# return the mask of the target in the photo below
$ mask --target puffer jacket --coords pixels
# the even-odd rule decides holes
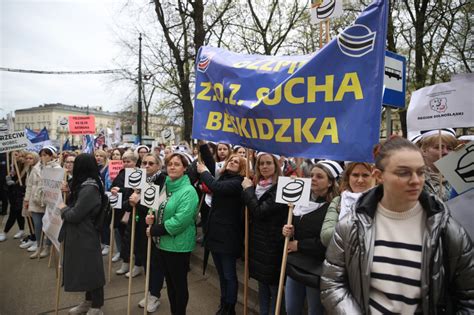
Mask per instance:
[[[419,199],[420,203],[427,214],[426,225],[423,238],[421,277],[421,300],[423,314],[447,314],[455,312],[459,314],[472,314],[474,310],[474,260],[472,242],[463,228],[451,216],[446,206],[435,196],[422,192]],[[361,197],[350,214],[346,215],[336,226],[336,230],[327,250],[321,280],[321,298],[328,314],[368,314],[369,308],[370,274],[374,249],[375,228],[374,219],[377,206],[383,195],[383,187],[381,185],[365,193]],[[449,313],[447,305],[451,306],[453,311]]]

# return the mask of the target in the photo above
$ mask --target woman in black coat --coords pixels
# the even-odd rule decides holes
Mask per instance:
[[[242,183],[243,190],[243,198],[249,210],[250,218],[249,249],[249,266],[250,276],[258,281],[258,288],[260,312],[263,315],[275,313],[275,309],[281,264],[284,239],[281,233],[281,227],[287,222],[288,206],[284,204],[275,203],[278,177],[282,174],[276,157],[268,153],[260,152],[257,156],[256,166],[255,187],[253,183],[249,178],[245,178]]]
[[[240,256],[242,247],[242,216],[243,202],[241,198],[242,189],[241,183],[245,174],[245,160],[236,154],[232,154],[225,163],[222,169],[220,177],[216,180],[211,174],[204,164],[198,163],[197,170],[200,174],[200,178],[212,192],[212,204],[207,223],[207,231],[204,238],[204,247],[211,252],[217,270],[219,274],[221,294],[220,305],[217,314],[235,314],[235,305],[237,301],[238,285],[236,270],[236,260]]]
[[[80,154],[75,160],[70,196],[66,206],[63,202],[60,206],[63,223],[58,240],[64,243],[63,270],[63,284],[66,292],[77,292],[86,291],[85,301],[70,310],[68,314],[81,314],[87,312],[88,315],[103,314],[100,309],[104,302],[104,291],[105,279],[100,242],[100,233],[96,228],[97,224],[96,219],[102,208],[102,198],[104,190],[99,174],[97,163],[93,155],[89,154]]]

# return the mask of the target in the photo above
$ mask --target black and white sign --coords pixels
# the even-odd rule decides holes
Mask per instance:
[[[474,140],[465,145],[462,149],[452,152],[443,158],[435,162],[435,165],[454,188],[458,194],[460,194],[466,191],[474,188]]]
[[[24,131],[20,131],[22,132],[5,133],[0,135],[0,153],[8,152],[10,151],[21,150],[27,148],[29,144],[29,142]]]
[[[110,192],[106,192],[106,193],[109,198],[110,206],[114,209],[122,209],[122,193],[118,193],[115,195],[114,195]]]
[[[158,208],[160,204],[159,199],[160,187],[156,185],[146,183],[145,186],[141,191],[141,196],[140,204],[146,207],[154,209],[158,209]]]
[[[171,142],[175,140],[175,135],[173,130],[170,126],[170,128],[166,128],[162,130],[161,135],[164,143],[166,143]]]
[[[144,186],[145,188],[146,180],[146,170],[144,169],[140,169],[126,168],[125,171],[125,185],[123,185],[127,188],[138,189],[143,189]]]
[[[311,180],[310,178],[298,178],[284,177],[282,176],[278,178],[277,194],[276,197],[276,202],[280,203],[287,204],[299,205],[308,206],[310,198]]]

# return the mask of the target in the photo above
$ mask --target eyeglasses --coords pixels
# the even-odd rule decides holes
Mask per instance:
[[[140,164],[144,166],[150,165],[148,166],[152,166],[156,164],[155,162],[144,161]]]

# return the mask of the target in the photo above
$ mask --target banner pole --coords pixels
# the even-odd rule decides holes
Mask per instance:
[[[442,157],[442,135],[441,128],[438,132],[439,144],[438,142],[439,148],[438,146],[439,152],[439,159],[443,158]],[[438,193],[440,198],[442,199],[443,193],[443,188],[444,190],[443,183],[443,176],[441,172],[439,172],[439,184],[440,186],[439,193]]]
[[[323,33],[322,35],[323,29],[323,23],[321,22],[319,22],[319,48],[322,48],[323,46]]]
[[[145,300],[144,315],[147,315],[148,296],[150,276],[150,271],[151,251],[151,236],[148,236],[147,245],[147,258],[146,262],[145,281]],[[148,226],[151,230],[152,225],[148,225]]]
[[[248,258],[249,250],[249,213],[247,205],[245,208],[245,215],[244,246],[244,315],[248,315],[248,292],[249,270],[249,256]],[[250,160],[249,151],[246,147],[246,168],[245,172],[247,179],[249,176],[249,166]]]
[[[329,18],[325,21],[326,25],[326,44],[329,43],[330,39],[330,22]]]
[[[113,207],[112,211],[112,215],[110,227],[110,244],[108,262],[108,281],[110,284],[111,280],[112,259],[114,248],[114,237],[115,235],[114,230],[115,210]]]
[[[62,274],[61,269],[61,262],[64,252],[64,243],[65,242],[61,243],[60,250],[58,256],[57,274],[56,293],[56,298],[55,313],[56,315],[58,314],[59,306],[60,294],[61,276]]]
[[[43,231],[41,231],[40,245],[38,249],[37,248],[38,252],[38,255],[37,258],[39,262],[41,257],[40,256],[41,250],[42,252],[44,238],[45,236]]]
[[[131,315],[131,301],[132,273],[134,266],[134,252],[135,230],[135,226],[136,206],[133,206],[132,215],[131,237],[130,252],[129,274],[128,289],[128,300],[127,311],[127,315]]]
[[[281,306],[282,296],[284,283],[284,279],[286,272],[286,266],[287,262],[288,250],[289,236],[286,236],[285,239],[283,250],[282,262],[281,266],[281,270],[280,274],[278,292],[276,306],[275,315],[279,315]],[[288,217],[287,223],[289,226],[292,222],[294,204],[289,204]]]

